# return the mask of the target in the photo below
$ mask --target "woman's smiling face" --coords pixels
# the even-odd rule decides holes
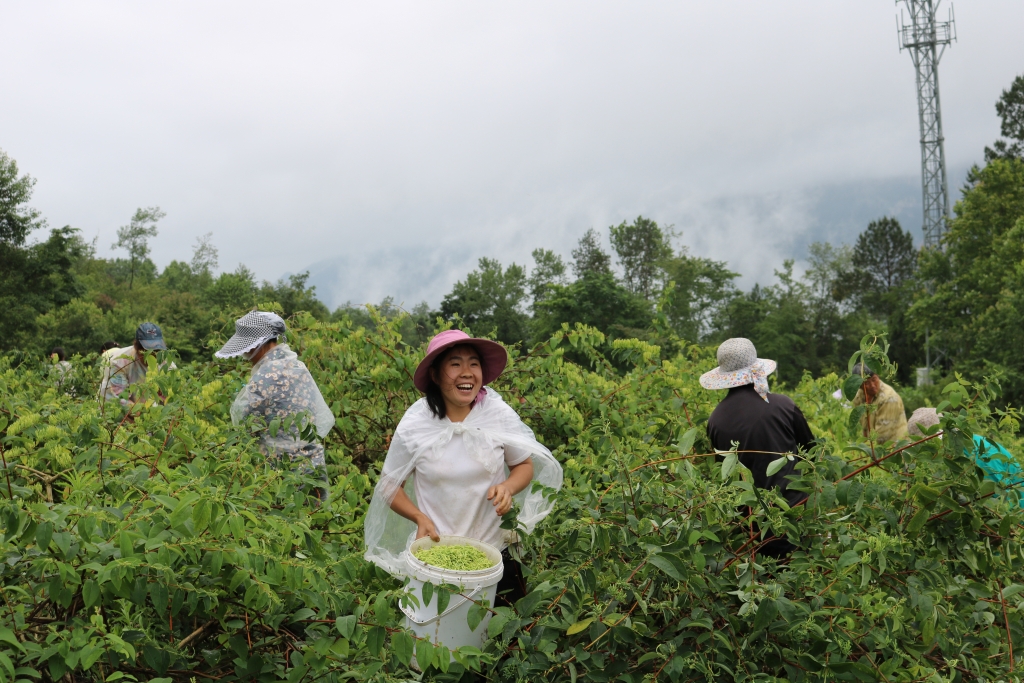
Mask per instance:
[[[482,387],[482,364],[477,350],[472,345],[457,345],[447,351],[436,368],[431,370],[432,379],[440,387],[443,398],[449,409],[463,409],[472,404]]]

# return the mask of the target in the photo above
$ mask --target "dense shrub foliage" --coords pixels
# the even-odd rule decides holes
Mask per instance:
[[[780,680],[1015,681],[1014,662],[1024,648],[1024,566],[1017,495],[985,480],[963,450],[979,432],[1017,452],[1017,414],[990,409],[991,388],[961,381],[945,387],[943,434],[885,447],[858,439],[857,415],[830,396],[844,378],[804,379],[791,393],[811,422],[820,445],[803,461],[799,483],[811,499],[792,509],[771,492],[756,492],[735,456],[709,454],[703,425],[721,395],[700,389],[696,378],[715,364],[710,350],[676,341],[679,353],[664,361],[658,348],[634,339],[605,340],[597,330],[565,327],[525,356],[516,356],[496,387],[564,464],[566,481],[554,512],[524,544],[530,593],[512,608],[497,608],[486,649],[449,653],[403,631],[398,608],[403,586],[361,559],[362,516],[396,422],[417,395],[410,378],[422,351],[401,342],[401,320],[379,320],[373,328],[296,319],[292,343],[319,382],[338,422],[326,441],[331,483],[330,503],[317,508],[306,496],[296,475],[268,466],[249,434],[230,425],[228,406],[245,379],[245,366],[199,362],[149,375],[145,401],[129,411],[94,401],[97,373],[88,360],[78,360],[72,387],[59,387],[52,369],[0,361],[1,538],[0,679],[7,680],[379,681],[416,679],[410,657],[427,666],[423,680],[456,680],[472,672],[500,681]],[[769,525],[803,547],[782,566],[757,554]]]

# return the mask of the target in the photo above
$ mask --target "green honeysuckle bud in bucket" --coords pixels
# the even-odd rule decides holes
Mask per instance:
[[[445,569],[459,571],[473,571],[491,568],[495,564],[483,551],[468,545],[438,545],[420,550],[414,552],[415,557],[426,564]]]

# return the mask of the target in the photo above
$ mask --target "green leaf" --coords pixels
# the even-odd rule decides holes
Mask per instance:
[[[39,550],[45,552],[48,548],[52,539],[53,527],[50,522],[43,522],[37,526],[36,533],[36,543]]]
[[[467,623],[471,631],[476,631],[479,625],[489,611],[486,605],[474,603],[470,608],[467,615]]]
[[[515,603],[516,612],[521,616],[526,617],[533,613],[537,607],[544,600],[543,590],[535,589]]]
[[[1003,589],[1002,594],[1004,600],[1009,598],[1019,593],[1024,590],[1024,585],[1018,584],[1010,584]]]
[[[840,556],[838,563],[838,568],[841,570],[845,569],[860,562],[861,558],[860,554],[854,550],[848,550]]]
[[[435,653],[435,649],[432,643],[426,639],[421,639],[416,642],[415,648],[417,663],[420,669],[424,672],[434,661]]]
[[[488,623],[487,631],[488,638],[494,638],[500,634],[510,619],[507,608],[499,608],[495,611],[497,612]]]
[[[122,531],[119,536],[119,546],[122,558],[130,558],[134,553],[134,543],[128,531]]]
[[[698,428],[691,428],[685,432],[678,445],[677,444],[677,449],[681,455],[687,455],[691,450],[698,434]]]
[[[437,592],[437,599],[438,603],[437,612],[439,614],[443,613],[447,608],[450,602],[451,594],[447,586],[439,586]]]
[[[778,611],[775,601],[771,599],[765,598],[760,603],[757,610],[752,627],[752,631],[756,633],[770,625],[777,615]]]
[[[434,585],[428,581],[423,583],[422,590],[421,588],[422,603],[424,607],[429,605],[434,593]]]
[[[578,621],[569,626],[565,633],[569,636],[577,634],[587,629],[594,621],[596,617],[592,617],[579,621]]]
[[[849,416],[848,421],[848,428],[851,434],[860,435],[862,432],[861,421],[866,411],[865,405],[860,405],[854,407]]]
[[[209,524],[211,516],[211,505],[208,499],[203,498],[198,501],[192,511],[193,528],[197,534],[205,530]]]
[[[700,551],[696,551],[693,556],[694,568],[699,572],[703,572],[706,566],[706,558]]]
[[[736,466],[738,462],[738,456],[735,451],[726,452],[722,465],[721,474],[723,481],[727,481]]]
[[[77,522],[77,530],[82,539],[87,543],[92,543],[92,535],[95,528],[95,519],[90,516],[84,516]]]
[[[6,627],[0,626],[0,641],[9,643],[15,647],[20,651],[24,653],[25,651],[24,647],[17,639],[13,631]]]
[[[769,464],[766,470],[766,476],[771,476],[779,472],[789,461],[789,456],[782,456]]]
[[[865,378],[860,375],[852,374],[844,381],[843,388],[843,396],[849,401],[853,400],[864,382]]]
[[[233,576],[229,584],[229,591],[233,591],[247,579],[249,578],[249,573],[243,569],[238,569]]]
[[[434,665],[443,672],[447,672],[452,661],[451,651],[444,645],[439,643],[435,648],[434,659]]]
[[[922,530],[930,516],[928,508],[921,507],[905,527],[907,533],[912,534],[916,534]]]
[[[412,636],[407,631],[398,631],[392,637],[392,651],[398,660],[407,666],[410,665],[413,653],[414,643]]]
[[[686,572],[685,566],[679,559],[672,555],[668,554],[655,554],[648,558],[648,562],[661,570],[670,577],[679,581],[684,581]]]
[[[89,670],[104,653],[104,649],[90,643],[83,647],[80,659],[80,665],[83,670]]]
[[[924,505],[929,506],[935,502],[941,494],[939,491],[924,484],[916,484],[911,490],[911,495],[916,496],[919,501]]]
[[[100,597],[100,588],[98,584],[95,580],[89,579],[84,582],[82,593],[83,601],[86,608],[91,608],[99,603]]]
[[[387,632],[385,628],[380,626],[372,626],[367,633],[367,648],[370,654],[375,657],[378,657],[385,640]]]
[[[341,636],[350,640],[354,631],[355,627],[357,623],[357,619],[355,615],[338,616],[335,622],[336,629]]]
[[[303,608],[288,617],[288,623],[292,623],[303,622],[304,620],[314,618],[316,614],[315,610],[308,608]]]

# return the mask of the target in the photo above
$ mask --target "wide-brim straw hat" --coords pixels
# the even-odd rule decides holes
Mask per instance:
[[[754,372],[765,377],[776,370],[777,364],[774,360],[758,358],[755,347],[748,338],[733,338],[725,341],[720,345],[717,354],[719,366],[703,374],[699,380],[700,385],[707,389],[726,389],[755,383]]]
[[[494,341],[480,338],[472,338],[462,330],[448,330],[438,334],[430,340],[426,356],[419,364],[414,374],[414,385],[422,392],[426,393],[430,383],[429,371],[433,361],[452,346],[461,345],[471,345],[476,349],[481,358],[483,369],[483,385],[487,385],[499,376],[507,366],[508,354],[504,347]]]

